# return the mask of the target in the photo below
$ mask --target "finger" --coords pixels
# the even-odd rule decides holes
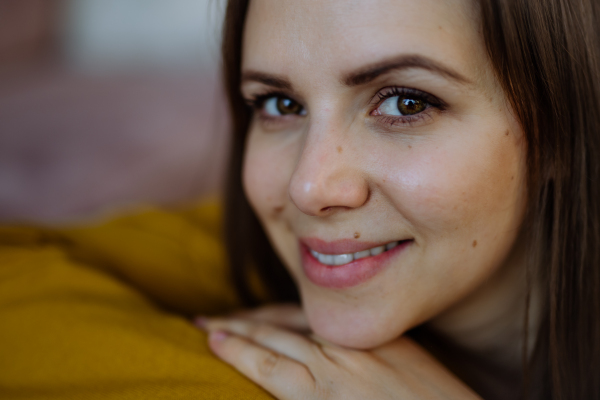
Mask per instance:
[[[246,310],[233,314],[234,317],[239,318],[244,318],[267,323],[300,332],[309,332],[310,328],[306,316],[300,307],[295,304],[278,304],[276,305],[269,305],[253,310]]]
[[[209,334],[209,344],[212,350],[216,355],[279,399],[306,399],[308,394],[315,390],[316,383],[314,377],[306,366],[281,354],[261,346],[244,337],[222,331],[214,331]]]
[[[205,328],[209,331],[226,331],[247,338],[264,347],[279,353],[304,364],[310,363],[313,358],[315,350],[315,345],[307,338],[300,334],[293,332],[271,325],[244,319],[210,319],[206,321]]]
[[[363,369],[366,361],[366,352],[344,347],[334,344],[315,334],[310,334],[308,337],[312,340],[315,345],[319,349],[321,354],[332,363],[337,366],[341,366],[348,370],[354,370],[359,371]]]

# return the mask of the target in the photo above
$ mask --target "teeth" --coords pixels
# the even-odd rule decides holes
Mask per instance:
[[[380,254],[385,251],[385,246],[380,246],[378,247],[377,247],[370,249],[370,252],[371,256],[375,256]]]
[[[385,251],[390,250],[398,246],[399,242],[397,240],[396,242],[392,242],[385,245],[362,251],[354,253],[341,254],[337,255],[327,254],[322,254],[315,251],[311,249],[310,252],[314,258],[318,259],[319,262],[323,264],[335,266],[343,265],[351,262],[355,260],[361,259],[366,257],[379,255]]]
[[[340,254],[342,255],[337,255],[333,256],[333,265],[343,265],[353,261],[353,254]]]
[[[389,243],[385,246],[386,250],[390,250],[396,247],[400,243],[396,242],[391,242],[393,243]]]
[[[354,258],[355,260],[363,258],[370,256],[370,250],[365,250],[363,251],[354,253]]]
[[[331,265],[333,265],[333,255],[321,254],[319,254],[318,257],[319,261],[324,264]]]

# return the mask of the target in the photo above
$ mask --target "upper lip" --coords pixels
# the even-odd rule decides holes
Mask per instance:
[[[326,241],[318,238],[310,237],[305,238],[299,238],[300,242],[316,252],[323,254],[341,254],[354,253],[370,249],[375,247],[382,246],[395,241],[401,240],[403,239],[384,241],[386,242],[379,242],[359,241],[355,239],[343,239],[332,241]]]

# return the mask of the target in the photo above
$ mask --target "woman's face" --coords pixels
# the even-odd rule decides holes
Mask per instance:
[[[298,285],[309,322],[316,334],[334,343],[359,348],[375,347],[419,324],[474,305],[468,303],[482,287],[489,287],[507,265],[515,250],[525,207],[525,146],[520,129],[493,74],[479,27],[476,7],[468,1],[348,0],[251,0],[243,43],[242,94],[255,108],[245,152],[243,179],[245,192],[277,252]]]

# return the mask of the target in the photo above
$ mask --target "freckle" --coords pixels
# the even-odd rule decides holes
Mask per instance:
[[[283,211],[283,207],[281,206],[276,207],[274,209],[275,213],[281,213]]]
[[[356,239],[360,238],[360,234],[359,232],[355,232],[354,234],[354,238]]]
[[[514,180],[514,176],[513,177],[512,175],[511,180]]]
[[[472,244],[472,247],[476,247],[477,246],[477,242],[475,239]]]
[[[412,146],[410,145],[407,146],[409,147],[407,148],[412,149]]]
[[[505,135],[506,136],[510,135],[509,134],[509,130],[506,130]]]
[[[338,146],[337,149],[338,153],[342,153],[343,150],[341,146]]]

